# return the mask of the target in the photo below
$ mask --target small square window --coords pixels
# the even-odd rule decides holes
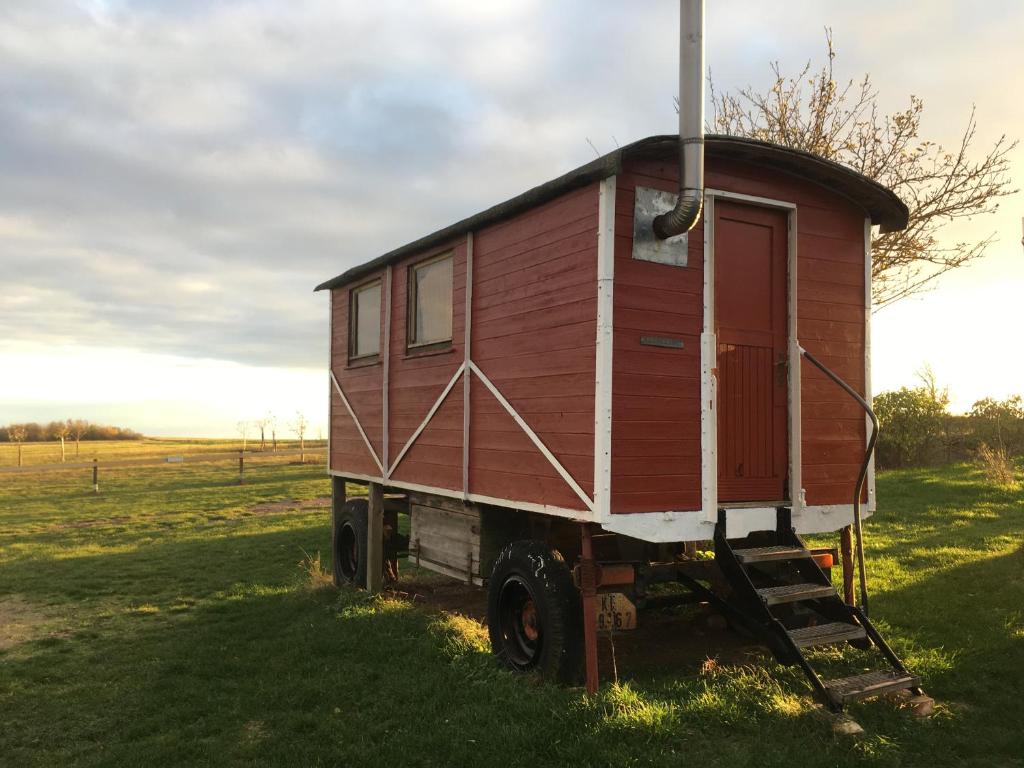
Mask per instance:
[[[381,310],[381,282],[377,281],[354,289],[350,293],[350,313],[349,360],[376,358],[379,354],[380,348]]]
[[[408,348],[413,349],[450,345],[452,338],[452,325],[453,259],[450,253],[411,266],[409,270],[408,305]]]

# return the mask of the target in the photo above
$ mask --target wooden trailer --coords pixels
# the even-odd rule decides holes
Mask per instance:
[[[417,564],[489,588],[489,628],[495,652],[509,665],[571,681],[586,659],[588,687],[597,686],[595,631],[633,626],[653,583],[677,580],[758,635],[784,662],[801,664],[815,689],[834,708],[854,698],[917,685],[852,601],[836,594],[825,571],[832,560],[805,549],[798,534],[845,530],[853,520],[855,491],[871,423],[856,400],[801,355],[805,351],[870,400],[870,246],[872,225],[889,232],[907,226],[907,208],[892,192],[847,168],[800,151],[737,137],[706,136],[703,212],[689,233],[661,240],[651,231],[654,217],[672,208],[680,188],[680,137],[656,136],[630,144],[521,195],[357,266],[317,287],[330,292],[330,473],[334,479],[334,556],[336,579],[375,585],[403,551]],[[812,672],[800,648],[846,641],[877,646],[889,664],[879,672],[827,683]],[[869,471],[861,509],[867,517],[875,507],[873,472]],[[693,542],[714,542],[715,561],[692,558]],[[345,498],[345,482],[369,484],[368,500]],[[408,541],[396,531],[399,510],[412,517]]]

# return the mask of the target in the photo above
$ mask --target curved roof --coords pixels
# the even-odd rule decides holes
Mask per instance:
[[[889,189],[845,166],[810,153],[766,142],[741,137],[709,134],[705,138],[706,157],[739,160],[806,179],[845,197],[860,208],[885,232],[903,230],[908,224],[909,211],[901,199]],[[622,147],[570,172],[490,208],[386,253],[320,284],[315,290],[328,289],[351,282],[403,257],[441,244],[466,233],[518,214],[571,190],[620,173],[627,160],[664,155],[678,150],[678,135],[662,135],[645,138]]]

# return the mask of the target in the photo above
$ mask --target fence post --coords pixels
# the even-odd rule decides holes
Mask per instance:
[[[238,478],[238,482],[240,485],[244,485],[244,452],[240,450],[239,454],[238,465],[239,469],[238,470],[239,475]]]
[[[92,473],[93,477],[93,488],[94,494],[99,494],[98,473],[98,458],[94,458],[93,463],[93,469]]]

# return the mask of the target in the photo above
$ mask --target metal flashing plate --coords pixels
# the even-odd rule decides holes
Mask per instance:
[[[635,192],[633,243],[632,255],[633,259],[683,267],[687,266],[688,233],[662,240],[656,237],[653,230],[653,220],[660,214],[671,210],[675,205],[677,198],[676,194],[644,187],[636,187]]]

